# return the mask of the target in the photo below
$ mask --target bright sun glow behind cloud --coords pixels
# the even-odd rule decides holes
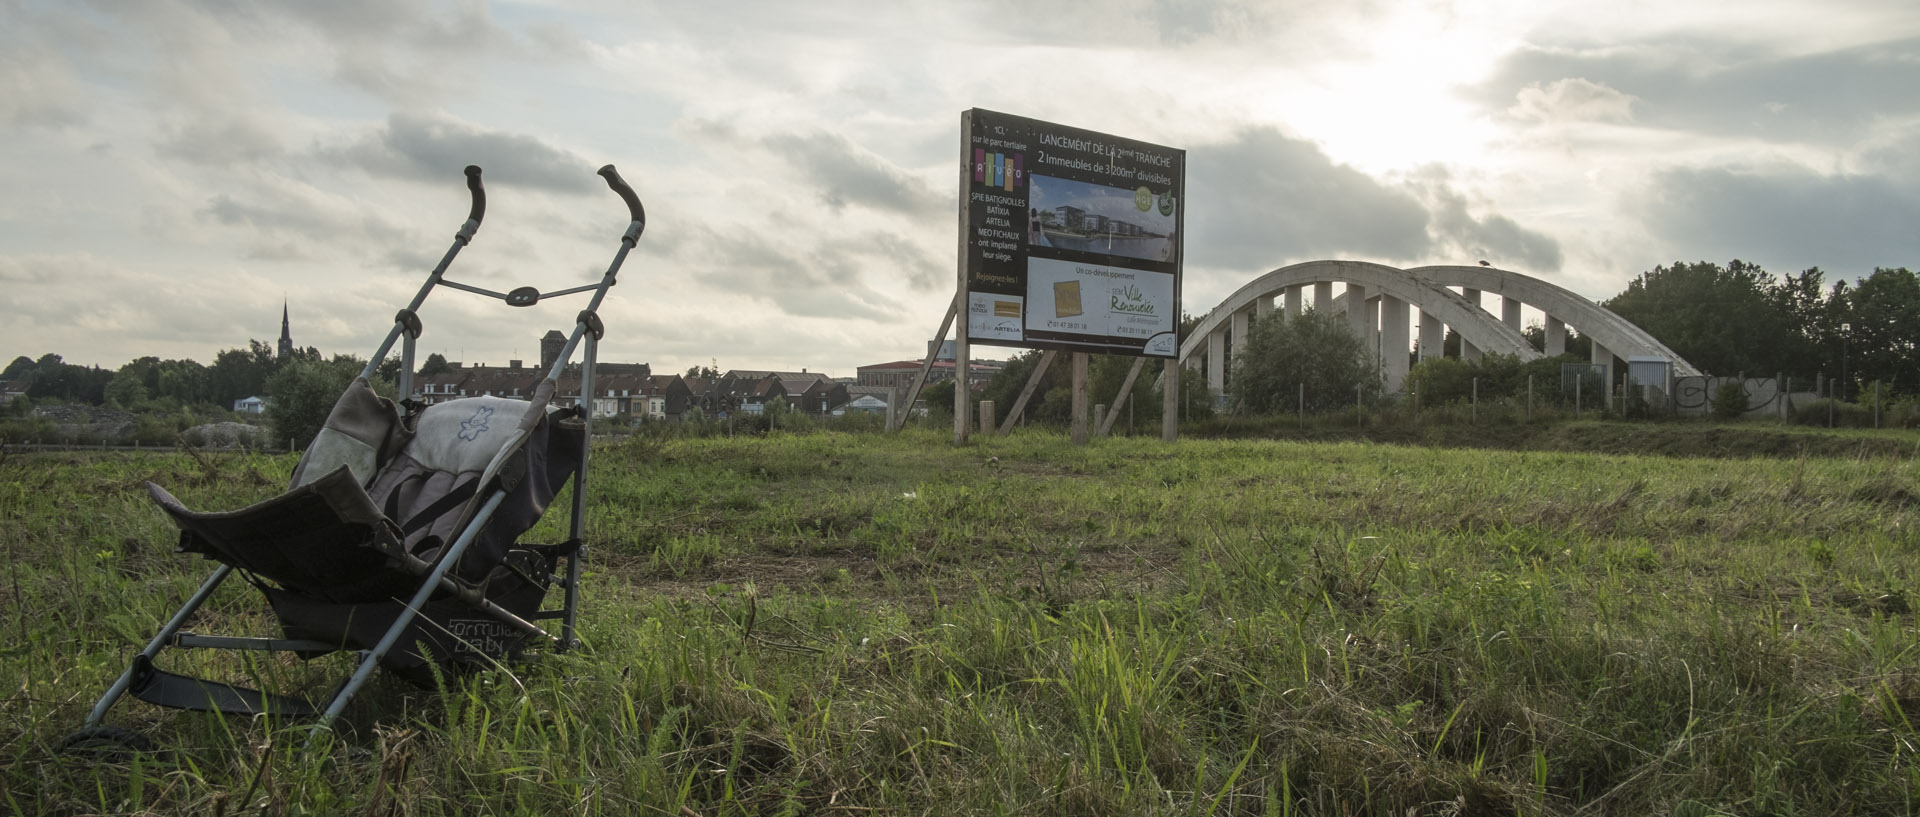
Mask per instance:
[[[1373,174],[1409,169],[1426,163],[1477,164],[1490,158],[1489,146],[1498,134],[1461,94],[1461,89],[1484,80],[1514,42],[1510,32],[1468,23],[1430,7],[1406,6],[1387,18],[1365,23],[1367,30],[1349,32],[1351,41],[1365,44],[1366,51],[1315,66],[1299,81],[1272,89],[1268,99],[1276,120],[1288,122],[1296,132],[1321,144],[1331,158]]]

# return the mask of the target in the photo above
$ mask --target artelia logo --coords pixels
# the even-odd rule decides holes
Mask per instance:
[[[1155,315],[1158,305],[1147,300],[1143,292],[1135,285],[1129,284],[1113,291],[1110,303],[1111,310],[1119,313],[1143,315]]]

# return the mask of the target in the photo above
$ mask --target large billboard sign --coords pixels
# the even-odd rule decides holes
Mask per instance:
[[[960,216],[966,260],[961,275],[969,343],[1173,358],[1177,355],[1185,151],[976,108],[963,115],[964,202]]]

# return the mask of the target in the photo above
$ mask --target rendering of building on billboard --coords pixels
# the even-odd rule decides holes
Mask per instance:
[[[969,343],[1174,358],[1178,351],[1176,332],[1180,306],[1185,151],[986,110],[972,109],[962,117],[966,138],[963,159],[971,169],[960,219],[967,254],[961,275]]]

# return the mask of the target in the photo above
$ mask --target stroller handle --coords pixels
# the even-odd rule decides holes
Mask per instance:
[[[467,180],[472,202],[469,215],[469,219],[477,225],[482,221],[486,206],[486,198],[481,179],[482,169],[476,165],[467,165],[464,170]]]
[[[622,198],[628,207],[632,221],[640,224],[644,229],[645,217],[644,210],[638,197],[631,187],[620,177],[613,164],[608,164],[599,169],[596,173],[605,178],[610,188]]]

